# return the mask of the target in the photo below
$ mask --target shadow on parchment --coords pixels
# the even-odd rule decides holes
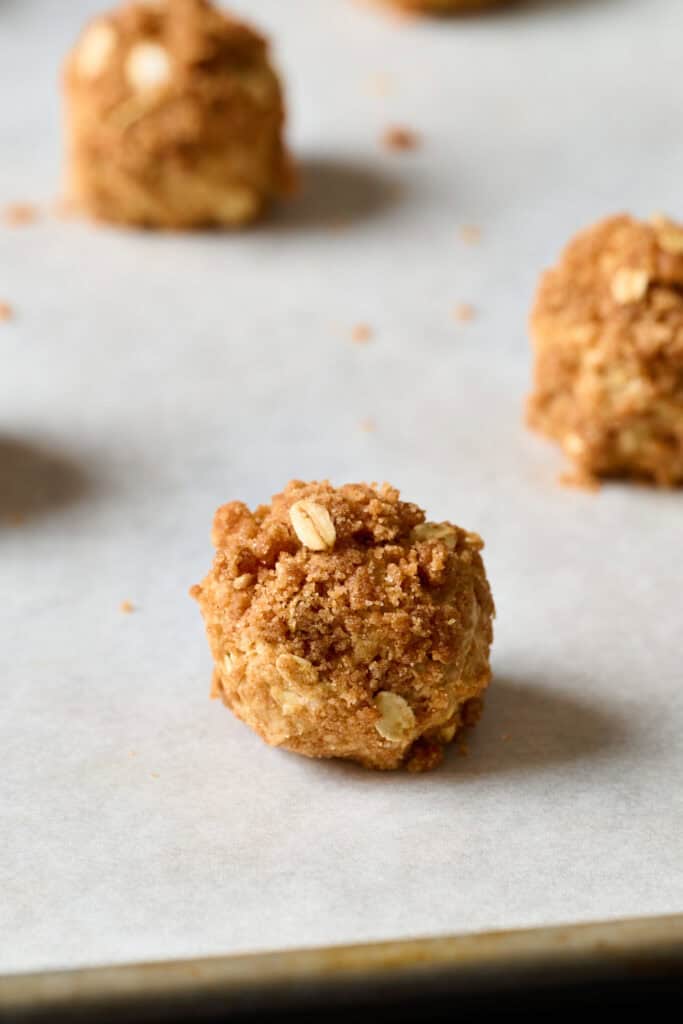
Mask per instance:
[[[478,726],[463,735],[461,743],[450,749],[438,774],[466,779],[491,774],[496,775],[539,771],[593,758],[606,756],[624,745],[627,725],[617,714],[606,711],[604,703],[598,706],[566,689],[551,688],[535,677],[507,676],[503,674],[494,678],[487,696],[484,713]]]
[[[356,161],[317,157],[303,158],[298,165],[298,183],[293,195],[279,206],[265,223],[264,230],[339,230],[363,221],[380,216],[396,206],[404,197],[405,186],[387,172],[376,167]]]
[[[0,527],[8,524],[19,526],[23,523],[55,512],[84,498],[93,488],[92,478],[70,455],[42,444],[37,444],[12,437],[0,436]]]
[[[608,756],[625,745],[628,725],[620,717],[590,703],[585,697],[545,685],[542,679],[534,675],[524,676],[495,675],[486,698],[484,713],[477,727],[461,733],[459,739],[449,747],[442,764],[432,772],[420,774],[405,772],[375,772],[344,761],[314,762],[321,771],[347,774],[356,783],[384,784],[401,778],[407,786],[424,779],[432,784],[466,785],[469,780],[483,777],[530,773],[535,774],[579,761]]]

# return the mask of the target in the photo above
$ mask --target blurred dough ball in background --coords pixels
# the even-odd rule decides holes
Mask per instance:
[[[429,14],[444,14],[474,12],[488,8],[499,7],[509,3],[513,0],[381,0],[386,4],[406,11],[421,12]]]
[[[69,197],[95,218],[116,223],[178,229],[206,226],[237,226],[256,219],[272,199],[287,191],[292,176],[283,138],[285,114],[281,84],[269,60],[267,43],[257,32],[204,0],[137,0],[100,17],[87,26],[65,64],[65,91]]]
[[[645,223],[625,214],[604,220],[580,233],[569,242],[557,265],[542,275],[531,317],[531,332],[535,356],[534,387],[528,406],[529,425],[560,443],[578,472],[577,480],[613,476],[641,478],[665,485],[683,484],[683,226],[660,215]]]

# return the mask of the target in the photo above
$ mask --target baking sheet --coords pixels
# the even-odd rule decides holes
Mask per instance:
[[[13,304],[15,319],[0,326],[0,457],[1,727],[0,971],[241,952],[674,912],[683,909],[683,704],[680,663],[682,495],[614,485],[592,495],[558,488],[559,454],[520,426],[520,411],[530,372],[524,323],[537,274],[576,228],[611,210],[681,211],[680,50],[683,10],[677,0],[583,0],[541,3],[457,23],[399,24],[344,0],[255,0],[235,5],[272,32],[291,97],[293,142],[307,183],[299,199],[270,223],[238,236],[158,236],[103,230],[46,217],[33,227],[0,230],[0,298]],[[269,749],[207,696],[210,664],[199,615],[186,592],[210,564],[208,531],[214,507],[228,498],[263,501],[291,477],[390,480],[439,519],[448,517],[482,533],[498,610],[493,685],[484,720],[467,745],[432,776],[375,775],[347,765],[311,762]],[[59,177],[57,62],[95,1],[4,0],[0,5],[0,197],[48,202]],[[419,130],[423,144],[412,154],[385,153],[377,138],[393,122]],[[373,325],[373,343],[356,346],[349,337],[358,321]],[[476,320],[457,324],[451,312],[459,301],[475,305]],[[481,243],[468,246],[458,235],[464,223],[481,226]]]
[[[400,1022],[443,1017],[446,1004],[457,1002],[460,1018],[490,1017],[493,1004],[505,999],[508,1013],[520,1018],[523,1011],[539,1012],[559,1003],[584,1004],[588,987],[591,1007],[617,1005],[643,1008],[654,1014],[678,989],[683,961],[683,919],[673,916],[503,932],[291,951],[18,974],[0,976],[0,1019],[17,1024],[21,1022],[95,1020],[100,1024],[134,1020],[203,1020],[218,1021],[326,1019],[372,1019],[373,1008]]]

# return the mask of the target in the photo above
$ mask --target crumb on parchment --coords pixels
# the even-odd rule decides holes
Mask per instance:
[[[359,323],[352,328],[351,335],[351,340],[356,344],[362,345],[370,342],[373,337],[373,330],[367,323]]]
[[[472,320],[475,318],[476,312],[474,306],[469,303],[460,303],[455,306],[453,313],[455,319],[459,322],[467,322]]]
[[[382,136],[382,143],[385,149],[392,151],[413,151],[417,149],[420,141],[417,133],[411,129],[404,126],[390,126],[384,132]]]
[[[35,223],[39,217],[39,208],[34,204],[26,202],[15,202],[6,205],[2,211],[2,220],[5,225],[12,227],[26,226]]]

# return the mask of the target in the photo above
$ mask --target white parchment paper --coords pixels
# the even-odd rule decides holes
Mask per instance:
[[[292,142],[305,173],[302,196],[270,223],[236,236],[157,236],[91,228],[46,217],[33,227],[0,230],[0,297],[15,307],[15,321],[0,325],[0,500],[7,515],[22,506],[24,522],[0,527],[0,752],[0,971],[178,957],[670,912],[683,910],[683,683],[681,667],[682,495],[616,485],[594,495],[559,489],[560,455],[520,425],[529,371],[525,321],[537,275],[576,229],[613,210],[682,212],[683,146],[680,48],[683,7],[677,0],[550,0],[455,23],[397,23],[347,0],[244,0],[235,5],[272,33],[289,88]],[[348,765],[311,762],[268,748],[208,697],[210,662],[199,615],[186,590],[210,565],[208,531],[214,508],[225,499],[265,500],[291,477],[390,480],[438,519],[447,517],[482,533],[499,612],[489,708],[464,757],[454,753],[440,772],[422,777],[372,774]],[[95,1],[3,0],[0,4],[0,199],[46,201],[54,194],[59,173],[58,62]],[[397,122],[421,133],[418,152],[389,154],[377,142],[385,126]],[[362,348],[349,340],[356,322],[372,324],[375,340]],[[466,246],[457,233],[463,223],[481,226],[481,244]],[[476,320],[457,324],[451,312],[459,301],[476,306]]]

